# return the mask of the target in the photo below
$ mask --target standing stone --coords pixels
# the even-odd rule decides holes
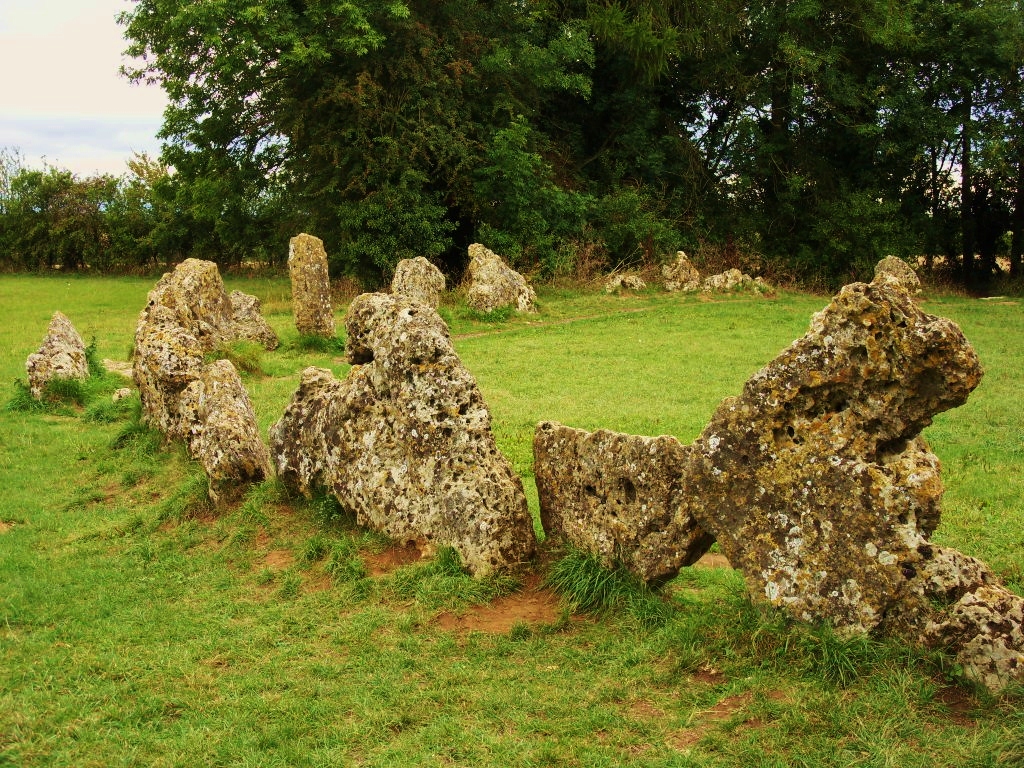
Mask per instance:
[[[347,358],[353,366],[344,381],[336,380],[328,369],[307,368],[283,418],[271,427],[271,455],[280,479],[307,494],[317,487],[331,491],[345,508],[355,513],[358,522],[402,541],[416,540],[428,547],[452,546],[472,573],[480,575],[522,563],[532,555],[536,541],[521,481],[495,444],[490,427],[490,414],[472,376],[457,357],[446,325],[436,312],[419,302],[400,296],[366,293],[352,301],[346,318]]]
[[[197,420],[202,426],[190,443],[190,450],[203,467],[209,479],[209,495],[215,502],[236,496],[249,484],[261,481],[272,475],[267,447],[262,443],[253,406],[237,372],[229,360],[216,360],[205,366],[194,387]]]
[[[439,305],[441,297],[445,288],[445,278],[439,269],[422,256],[414,259],[402,259],[396,267],[391,286],[392,294],[404,296],[421,302],[436,310]]]
[[[912,267],[906,262],[898,257],[888,256],[877,262],[874,273],[874,282],[880,282],[884,280],[892,280],[903,285],[906,291],[912,295],[919,293],[921,289],[920,279]]]
[[[268,350],[275,350],[279,344],[278,337],[262,315],[260,300],[256,297],[235,289],[229,296],[233,317],[234,335],[237,339],[256,342]]]
[[[467,272],[467,302],[470,307],[482,312],[488,312],[505,307],[512,307],[521,312],[536,312],[536,294],[521,274],[513,270],[496,254],[477,242],[469,246],[470,261]]]
[[[210,495],[215,501],[234,491],[233,484],[244,484],[266,478],[270,465],[259,439],[257,421],[233,365],[226,361],[205,362],[205,355],[221,344],[238,339],[241,323],[236,320],[233,306],[214,263],[188,258],[172,272],[164,275],[151,292],[136,327],[132,375],[141,397],[143,420],[172,440],[185,440],[191,454],[200,461],[210,480]],[[265,345],[272,341],[264,336]]]
[[[684,251],[678,251],[676,259],[672,264],[665,264],[662,268],[662,273],[665,283],[665,289],[671,292],[690,292],[698,290],[701,286],[701,279],[699,271],[693,266]]]
[[[750,290],[760,293],[768,292],[771,288],[760,278],[753,278],[733,268],[719,274],[710,276],[704,280],[701,289],[703,293],[727,292],[738,290]]]
[[[332,307],[327,255],[321,239],[307,234],[300,234],[290,239],[288,262],[296,327],[299,333],[306,336],[335,337],[335,327]]]
[[[36,352],[29,355],[26,361],[26,368],[31,396],[37,399],[41,398],[46,385],[50,380],[61,379],[85,380],[90,376],[86,354],[86,347],[83,339],[65,315],[57,310],[52,317],[42,344]]]
[[[691,565],[709,549],[714,540],[698,526],[689,507],[699,500],[687,497],[681,480],[691,450],[672,436],[643,437],[602,430],[593,433],[552,422],[541,422],[534,431],[534,466],[543,528],[548,535],[561,535],[578,548],[594,554],[605,567],[623,566],[646,582],[661,582],[676,576],[682,566]]]
[[[620,292],[624,290],[639,291],[646,289],[646,284],[640,276],[633,274],[616,274],[609,277],[606,282],[604,288],[605,292],[609,294]]]
[[[807,621],[828,621],[846,633],[873,631],[909,596],[915,575],[924,570],[932,551],[925,540],[938,523],[942,488],[938,461],[919,435],[935,414],[963,403],[983,375],[976,355],[955,323],[922,313],[899,283],[886,281],[848,285],[813,320],[809,332],[748,381],[740,397],[725,399],[695,444],[684,480],[691,495],[702,500],[693,510],[703,528],[715,536],[731,564],[742,570],[752,594]]]

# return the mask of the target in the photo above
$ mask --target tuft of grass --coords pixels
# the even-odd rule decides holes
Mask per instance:
[[[122,398],[116,402],[109,398],[103,398],[89,404],[82,415],[84,421],[92,423],[103,423],[110,424],[122,421],[138,422],[141,417],[141,400],[136,396]]]
[[[460,608],[466,605],[486,603],[498,597],[510,594],[520,587],[520,581],[508,574],[495,574],[481,578],[473,578],[465,570],[458,552],[452,547],[441,547],[430,561],[406,566],[394,571],[387,579],[387,591],[401,600],[414,600],[431,610]]]
[[[33,397],[28,383],[21,379],[15,379],[13,382],[14,393],[5,405],[5,410],[11,412],[25,413],[42,412],[46,412],[48,409],[47,403],[42,400]]]
[[[571,610],[601,614],[624,610],[643,627],[652,628],[662,626],[672,617],[672,607],[642,581],[622,567],[610,569],[604,567],[594,556],[576,549],[569,549],[563,557],[553,563],[544,582],[562,596]]]
[[[192,473],[187,476],[167,499],[161,504],[157,517],[162,521],[172,520],[180,522],[201,517],[212,512],[214,507],[209,497],[209,481],[206,475],[192,467]]]
[[[345,343],[343,339],[337,336],[327,337],[312,335],[300,334],[295,343],[295,348],[302,352],[323,353],[343,353],[345,348]]]
[[[205,356],[207,361],[222,359],[230,361],[237,370],[253,375],[265,375],[263,368],[263,360],[264,348],[258,344],[250,341],[236,341],[228,343],[222,343]]]
[[[365,578],[368,574],[365,564],[360,556],[355,542],[349,537],[344,537],[328,545],[324,544],[328,560],[325,570],[336,583],[355,582]]]
[[[90,377],[99,378],[105,377],[108,373],[97,350],[97,341],[94,335],[85,350],[85,355]]]

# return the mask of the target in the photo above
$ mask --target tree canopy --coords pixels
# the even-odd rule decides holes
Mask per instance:
[[[832,284],[865,274],[881,256],[892,254],[945,262],[964,283],[984,282],[994,276],[999,256],[1019,275],[1024,244],[1024,15],[1019,0],[914,0],[901,4],[871,0],[722,0],[711,4],[682,0],[451,0],[139,0],[121,17],[131,53],[140,63],[129,76],[159,83],[168,94],[159,177],[72,181],[77,200],[119,200],[89,204],[112,222],[107,260],[161,261],[199,254],[223,263],[283,260],[288,236],[304,230],[323,237],[336,269],[376,281],[388,278],[398,260],[422,254],[457,276],[469,243],[480,240],[525,269],[551,274],[588,264],[605,268],[656,261],[677,250],[706,246],[730,258],[748,252],[776,274]],[[52,170],[3,187],[4,245],[17,265],[102,263],[103,237],[86,233],[60,253],[47,253],[30,232],[59,215],[87,222],[82,204],[41,202],[69,179]]]

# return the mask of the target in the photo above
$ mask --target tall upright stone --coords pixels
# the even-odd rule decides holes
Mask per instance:
[[[292,291],[293,309],[296,327],[299,333],[307,336],[334,337],[335,333],[327,255],[322,240],[314,236],[303,233],[290,239],[288,263]]]
[[[392,294],[408,297],[426,304],[435,310],[438,306],[445,287],[445,278],[439,269],[422,256],[414,259],[402,259],[396,267],[391,286]]]
[[[489,312],[506,307],[511,307],[521,312],[536,312],[536,294],[523,275],[514,270],[498,255],[481,244],[473,243],[468,250],[470,261],[467,269],[466,290],[467,304],[480,312]]]

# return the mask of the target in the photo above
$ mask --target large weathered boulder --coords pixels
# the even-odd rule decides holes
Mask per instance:
[[[195,424],[202,425],[192,436],[189,444],[190,452],[201,464],[209,479],[209,492],[212,499],[218,501],[236,496],[251,483],[259,482],[270,476],[271,470],[268,451],[261,439],[253,406],[237,372],[229,360],[216,360],[204,366],[199,377],[188,386],[184,397],[196,414]]]
[[[521,312],[536,312],[536,294],[521,274],[512,269],[496,254],[477,242],[469,246],[470,261],[467,271],[467,304],[478,311],[487,312],[506,307],[512,307]]]
[[[421,302],[435,309],[439,306],[441,297],[445,288],[445,278],[439,269],[422,256],[414,259],[403,259],[397,264],[391,285],[392,294],[404,296]]]
[[[671,292],[690,292],[698,290],[701,286],[701,277],[699,272],[689,260],[684,251],[678,251],[676,259],[673,263],[663,265],[662,272],[665,289]]]
[[[307,368],[281,420],[271,427],[271,457],[280,478],[306,494],[319,487],[330,491],[358,522],[402,541],[416,540],[429,547],[451,546],[459,552],[466,567],[477,575],[520,564],[531,556],[536,542],[521,482],[495,444],[490,428],[490,415],[472,375],[459,360],[443,320],[425,304],[400,296],[364,293],[353,301],[346,316],[347,356],[353,367],[341,382],[325,369]]]
[[[327,256],[322,239],[303,233],[290,239],[288,262],[292,293],[293,306],[296,328],[300,334],[308,336],[333,337],[336,333],[332,306]]]
[[[205,356],[219,345],[239,339],[245,328],[253,328],[253,317],[245,318],[245,313],[258,309],[258,302],[241,301],[243,320],[238,320],[215,263],[188,258],[171,273],[165,274],[150,293],[136,328],[132,375],[141,397],[143,419],[171,440],[185,440],[192,455],[198,458],[209,476],[211,497],[216,499],[230,493],[230,486],[266,478],[270,466],[260,440],[255,415],[233,366],[228,361],[205,362]],[[277,340],[260,333],[265,346]]]
[[[703,502],[693,510],[701,525],[717,539],[729,561],[743,572],[752,593],[806,621],[828,621],[847,633],[873,630],[907,599],[915,575],[924,569],[933,550],[925,541],[938,522],[942,488],[938,461],[919,435],[937,413],[963,403],[983,373],[973,349],[953,322],[922,313],[899,283],[883,280],[846,286],[812,322],[810,330],[746,383],[742,395],[724,400],[695,444],[685,476],[686,487]]]
[[[700,500],[687,497],[681,480],[691,450],[672,436],[641,437],[604,430],[589,432],[548,421],[537,425],[534,438],[534,467],[543,528],[548,535],[561,535],[578,548],[594,554],[606,568],[621,565],[645,581],[655,583],[674,577],[682,567],[693,563],[706,552],[714,541],[696,522],[689,507]]]
[[[42,344],[36,352],[29,355],[26,361],[27,376],[31,395],[37,399],[42,397],[46,384],[52,380],[60,379],[71,380],[85,380],[90,376],[84,341],[69,319],[58,310],[52,317]]]
[[[268,350],[275,350],[279,344],[279,340],[276,334],[262,315],[260,300],[256,297],[235,289],[229,295],[229,299],[232,309],[233,335],[236,339],[256,342]]]

